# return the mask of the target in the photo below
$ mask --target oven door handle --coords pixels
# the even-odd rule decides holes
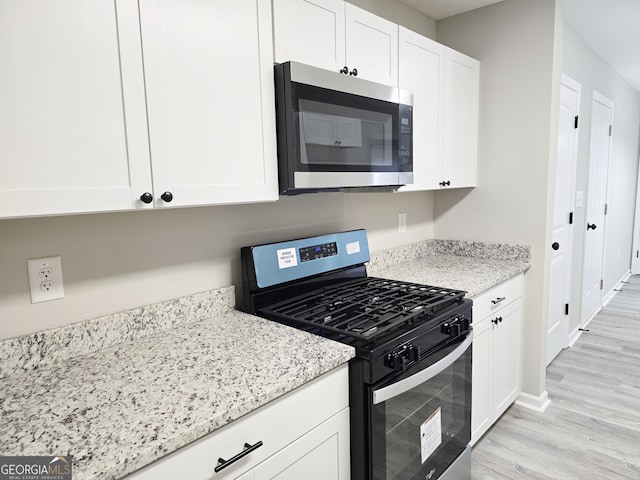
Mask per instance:
[[[429,380],[439,374],[450,366],[462,356],[473,341],[473,329],[466,339],[448,355],[436,363],[407,378],[377,390],[373,391],[373,404],[379,404],[404,393]]]

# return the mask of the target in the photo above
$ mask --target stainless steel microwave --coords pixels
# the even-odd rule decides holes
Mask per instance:
[[[286,195],[312,192],[351,189],[394,187],[413,183],[413,162],[412,149],[413,121],[412,112],[413,94],[400,89],[368,81],[348,75],[293,62],[275,65],[278,164],[280,193]]]

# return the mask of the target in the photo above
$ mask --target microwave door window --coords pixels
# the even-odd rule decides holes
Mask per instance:
[[[367,171],[374,167],[393,167],[392,145],[393,139],[393,115],[355,108],[342,106],[306,99],[300,99],[298,116],[300,145],[300,162],[310,170],[334,169],[338,167],[345,171]]]

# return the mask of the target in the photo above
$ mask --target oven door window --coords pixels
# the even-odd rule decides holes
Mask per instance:
[[[294,121],[297,125],[298,143],[300,150],[299,163],[296,167],[296,171],[367,172],[398,172],[398,155],[399,109],[397,104],[348,94],[302,84],[294,84],[293,92],[294,96],[293,100],[298,109],[294,111]]]
[[[371,415],[371,442],[373,480],[390,480],[437,479],[466,447],[470,440],[471,390],[471,344],[469,338],[468,345],[457,344],[424,359],[403,373],[386,380],[371,389],[372,406]],[[430,378],[422,378],[427,368],[439,362],[452,362],[447,356],[457,356],[452,363]],[[384,397],[384,401],[379,401],[379,397]]]

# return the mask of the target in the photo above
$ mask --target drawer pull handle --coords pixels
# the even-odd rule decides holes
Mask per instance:
[[[490,302],[495,305],[505,300],[507,298],[505,297],[499,297],[495,299]]]
[[[239,460],[250,453],[254,451],[263,445],[263,441],[259,441],[253,445],[246,443],[244,445],[244,450],[228,460],[224,460],[221,456],[218,460],[218,465],[215,467],[214,472],[217,473]]]

